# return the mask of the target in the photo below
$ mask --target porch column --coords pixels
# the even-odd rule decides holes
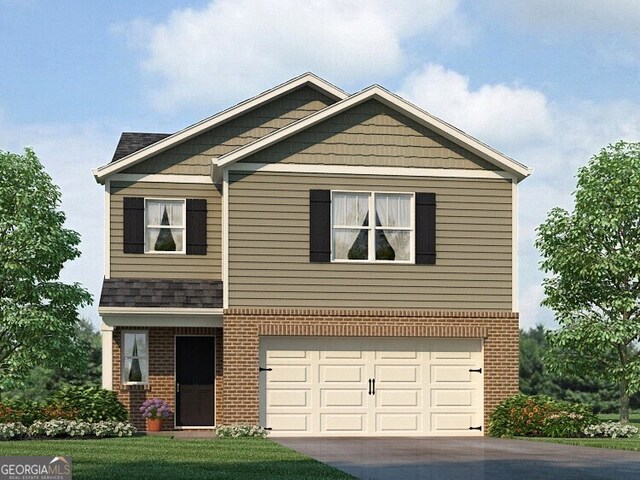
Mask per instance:
[[[112,390],[113,384],[112,370],[113,362],[113,343],[112,345],[113,337],[113,327],[109,326],[102,322],[101,327],[102,353],[102,387],[109,390]]]

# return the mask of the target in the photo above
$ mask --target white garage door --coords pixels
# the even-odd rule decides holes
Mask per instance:
[[[260,424],[272,429],[273,436],[363,436],[480,435],[483,416],[483,388],[482,373],[475,371],[482,368],[482,339],[311,337],[261,337],[260,367],[268,369],[260,372]]]

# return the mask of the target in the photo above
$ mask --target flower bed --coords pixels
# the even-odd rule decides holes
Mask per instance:
[[[11,440],[37,438],[83,438],[130,437],[136,432],[136,428],[127,422],[111,421],[89,422],[73,420],[59,419],[46,421],[35,421],[28,427],[19,422],[0,423],[0,439],[5,440]]]

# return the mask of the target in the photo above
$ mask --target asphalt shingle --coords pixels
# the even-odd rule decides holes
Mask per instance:
[[[122,132],[120,139],[113,156],[112,162],[131,154],[143,148],[153,144],[171,135],[170,134],[162,133],[125,132]]]
[[[222,308],[222,282],[213,280],[179,280],[131,279],[117,278],[115,279],[104,279],[100,300],[100,307],[168,307],[191,308]]]

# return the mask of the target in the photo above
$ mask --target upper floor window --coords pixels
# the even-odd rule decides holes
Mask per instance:
[[[332,260],[337,261],[400,262],[410,263],[414,261],[414,194],[373,192],[332,192]]]
[[[168,252],[181,253],[185,253],[185,200],[149,199],[145,199],[145,252],[150,253],[164,253]]]

